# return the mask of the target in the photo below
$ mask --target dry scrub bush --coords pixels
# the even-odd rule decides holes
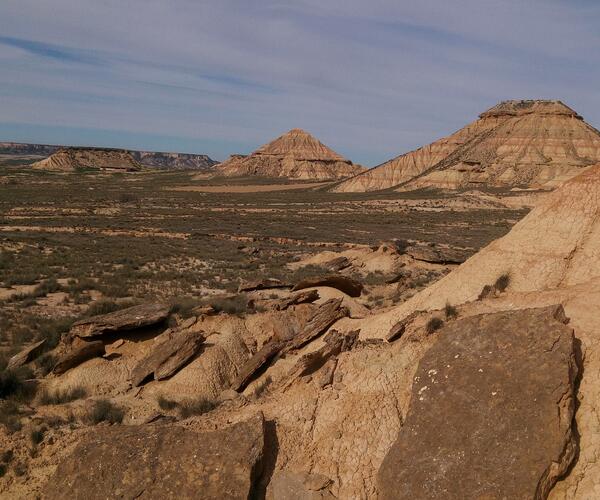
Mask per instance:
[[[87,421],[91,424],[95,425],[101,422],[107,422],[112,424],[121,423],[124,416],[124,410],[107,399],[99,399],[93,403],[92,407],[87,414]]]
[[[426,333],[429,335],[433,333],[442,327],[443,323],[444,323],[442,319],[438,317],[433,317],[427,322],[426,327]]]
[[[39,394],[38,399],[39,404],[44,405],[58,405],[67,403],[75,400],[84,398],[87,394],[86,390],[83,387],[77,386],[75,387],[63,390],[57,390],[53,392],[46,390],[44,390]]]

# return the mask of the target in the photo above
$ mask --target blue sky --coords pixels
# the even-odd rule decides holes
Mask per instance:
[[[600,2],[587,0],[562,1],[552,0],[293,0],[1,0],[0,9],[0,140],[106,146],[205,153],[220,161],[232,153],[246,153],[291,128],[302,127],[351,160],[371,166],[455,131],[500,100],[515,98],[559,98],[579,112],[591,124],[600,128]]]

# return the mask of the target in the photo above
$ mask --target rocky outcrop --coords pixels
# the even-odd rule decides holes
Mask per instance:
[[[342,299],[332,299],[321,304],[299,333],[291,338],[285,338],[285,336],[278,336],[278,338],[267,343],[251,357],[248,360],[241,368],[236,378],[230,388],[237,391],[242,391],[261,369],[269,362],[282,352],[292,351],[305,345],[312,340],[323,333],[338,320],[343,317],[348,315],[348,310],[342,306]]]
[[[200,154],[194,154],[170,152],[129,151],[133,158],[138,162],[146,167],[167,170],[191,170],[211,172],[213,166],[218,163],[206,155]]]
[[[132,371],[132,385],[139,386],[152,375],[155,380],[161,380],[170,377],[195,356],[199,351],[205,339],[205,335],[202,331],[187,329],[181,331],[177,330],[168,330],[154,339],[153,346],[149,353],[135,365]]]
[[[598,326],[596,310],[600,305],[600,215],[600,166],[595,166],[569,181],[549,195],[504,237],[492,243],[442,279],[405,302],[389,311],[363,321],[353,321],[347,328],[360,328],[362,337],[377,337],[414,312],[420,310],[429,311],[443,309],[446,303],[461,305],[461,312],[480,313],[536,307],[559,303],[563,305],[577,336],[581,341],[584,354],[584,370],[579,389],[581,402],[576,414],[577,426],[580,436],[580,450],[578,460],[566,477],[556,484],[550,494],[551,499],[593,499],[600,488],[600,464],[597,459],[600,448],[600,436],[597,431],[597,416],[600,412],[600,353],[598,349]],[[511,276],[504,292],[476,301],[485,285],[492,286],[504,274]]]
[[[349,177],[363,171],[362,167],[355,165],[323,144],[308,133],[300,129],[293,129],[247,156],[235,155],[226,161],[216,166],[216,175],[231,176],[248,176],[279,177],[303,180],[336,180]]]
[[[416,260],[430,263],[443,264],[459,264],[464,262],[470,255],[469,251],[452,248],[435,247],[422,245],[410,245],[403,251]]]
[[[278,288],[291,288],[291,285],[284,283],[279,280],[270,278],[260,280],[246,281],[241,282],[238,288],[238,293],[243,292],[253,291],[260,290]]]
[[[107,148],[81,148],[52,145],[0,142],[0,154],[20,158],[48,157],[61,150],[90,150],[109,153],[113,151],[120,153],[129,153],[132,159],[139,164],[149,168],[172,170],[191,170],[210,171],[216,162],[206,155],[171,152],[159,152],[111,149]],[[64,170],[62,169],[72,170],[70,166],[60,161],[44,164],[41,168]]]
[[[401,190],[429,187],[440,188],[453,188],[484,185],[493,186],[513,186],[553,188],[600,160],[600,132],[589,125],[574,111],[559,101],[530,100],[502,102],[480,115],[479,119],[453,134],[414,151],[402,155],[339,184],[333,190],[337,192],[361,192],[378,190],[401,186]]]
[[[148,303],[134,306],[103,315],[95,316],[74,323],[70,331],[70,335],[82,338],[89,338],[96,337],[117,332],[130,332],[134,330],[159,324],[166,320],[170,312],[170,305],[162,303]]]
[[[363,289],[363,285],[354,279],[343,275],[333,275],[329,276],[325,276],[305,279],[298,282],[291,290],[294,291],[317,287],[329,287],[337,289],[343,292],[350,297],[360,297]]]
[[[323,333],[337,321],[349,314],[348,309],[342,305],[342,299],[330,299],[319,306],[317,310],[311,318],[306,324],[300,333],[292,338],[285,347],[286,351],[298,349],[302,347]]]
[[[273,309],[282,311],[287,309],[293,305],[296,305],[306,303],[311,303],[319,299],[319,291],[312,289],[314,290],[303,290],[293,293],[286,297],[279,299],[273,299],[270,305]]]
[[[437,333],[437,341],[421,360],[414,379],[409,412],[394,444],[386,455],[378,475],[380,498],[386,499],[545,498],[556,481],[567,469],[576,455],[577,446],[573,424],[575,408],[575,386],[578,369],[573,330],[565,325],[563,307],[554,307],[505,312],[477,316],[455,321]]]
[[[141,170],[142,165],[134,159],[128,151],[113,149],[83,148],[65,148],[58,151],[45,159],[31,164],[32,168],[42,170],[70,172],[89,169],[96,170],[119,171],[136,171]]]
[[[248,384],[259,370],[260,370],[280,352],[286,345],[286,341],[274,341],[268,343],[259,350],[242,366],[238,375],[231,385],[231,389],[235,391],[242,391]]]
[[[118,426],[98,428],[84,436],[72,453],[59,464],[54,474],[43,489],[43,497],[49,499],[62,499],[66,498],[92,500],[113,496],[123,498],[176,499],[188,499],[201,497],[207,499],[238,498],[250,498],[257,478],[261,472],[264,449],[264,424],[262,415],[258,414],[249,419],[226,428],[210,432],[197,432],[183,427],[162,425]]]
[[[93,358],[103,356],[105,353],[105,347],[103,342],[98,340],[92,341],[88,341],[76,338],[61,355],[53,368],[53,374],[60,375],[73,368]]]
[[[586,171],[550,194],[505,236],[491,243],[452,272],[404,303],[386,313],[379,315],[375,327],[390,328],[398,321],[415,311],[441,309],[448,303],[455,305],[476,301],[486,286],[492,287],[498,278],[506,273],[509,277],[507,292],[535,292],[584,284],[600,276],[600,255],[597,250],[600,245],[600,164]],[[366,323],[363,327],[368,332],[371,327]]]
[[[10,358],[7,365],[6,369],[13,369],[24,365],[28,363],[37,357],[41,352],[46,341],[44,340],[39,341],[24,349]]]

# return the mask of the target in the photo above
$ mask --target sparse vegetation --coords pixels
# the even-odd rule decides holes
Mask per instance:
[[[201,397],[196,399],[184,401],[178,404],[179,413],[182,418],[186,418],[197,415],[201,415],[211,411],[218,406],[217,402]]]
[[[426,333],[429,335],[433,334],[434,332],[438,330],[443,326],[444,322],[441,318],[437,317],[433,317],[427,322],[426,327]]]
[[[187,318],[193,316],[192,310],[200,304],[199,300],[193,297],[179,297],[171,301],[172,307],[172,312],[179,314],[183,318]]]
[[[98,315],[102,315],[117,311],[135,305],[135,302],[127,301],[116,302],[111,300],[103,299],[91,303],[83,315],[85,317],[90,317]]]
[[[53,391],[44,390],[39,394],[38,399],[39,404],[44,405],[58,405],[67,403],[75,400],[84,398],[87,394],[86,390],[83,387],[78,386],[67,389]]]
[[[456,318],[458,315],[458,311],[456,307],[447,302],[444,308],[444,313],[447,320]]]
[[[203,301],[204,305],[210,305],[215,311],[235,315],[240,315],[248,312],[248,299],[246,294],[238,294],[234,296],[224,297],[212,297]]]
[[[16,432],[22,428],[21,421],[21,417],[23,413],[18,403],[12,400],[0,401],[0,424],[4,425],[9,433]]]
[[[257,384],[254,390],[253,397],[258,398],[264,394],[272,383],[273,381],[271,376],[267,375],[264,379]]]
[[[87,421],[91,424],[95,425],[101,422],[107,422],[113,424],[121,423],[124,417],[124,410],[107,399],[99,399],[94,402],[87,415]]]
[[[40,428],[35,428],[30,431],[29,435],[31,444],[35,447],[43,441],[45,432],[44,429]]]
[[[0,374],[0,399],[12,399],[18,401],[29,401],[35,393],[35,384],[25,382],[32,378],[33,374],[30,368],[26,367],[21,367],[17,369],[3,370]]]
[[[47,375],[52,370],[56,363],[56,359],[51,353],[47,353],[36,359],[35,363],[38,368],[43,376]]]
[[[169,399],[161,395],[157,398],[157,400],[158,404],[161,409],[167,411],[171,411],[175,409],[179,406],[177,402]]]
[[[510,285],[511,279],[510,275],[509,273],[505,273],[498,277],[494,284],[494,288],[499,292],[501,293],[505,291],[508,287]]]

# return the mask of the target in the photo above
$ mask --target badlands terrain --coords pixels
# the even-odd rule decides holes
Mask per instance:
[[[207,172],[114,167],[140,161],[131,155],[93,158],[91,168],[54,169],[64,150],[48,151],[48,160],[0,166],[0,338],[2,350],[0,384],[0,496],[4,498],[241,498],[600,499],[600,359],[597,311],[600,304],[600,180],[599,133],[559,101],[510,101],[494,107],[460,132],[366,172],[297,128],[245,157],[237,155]]]

